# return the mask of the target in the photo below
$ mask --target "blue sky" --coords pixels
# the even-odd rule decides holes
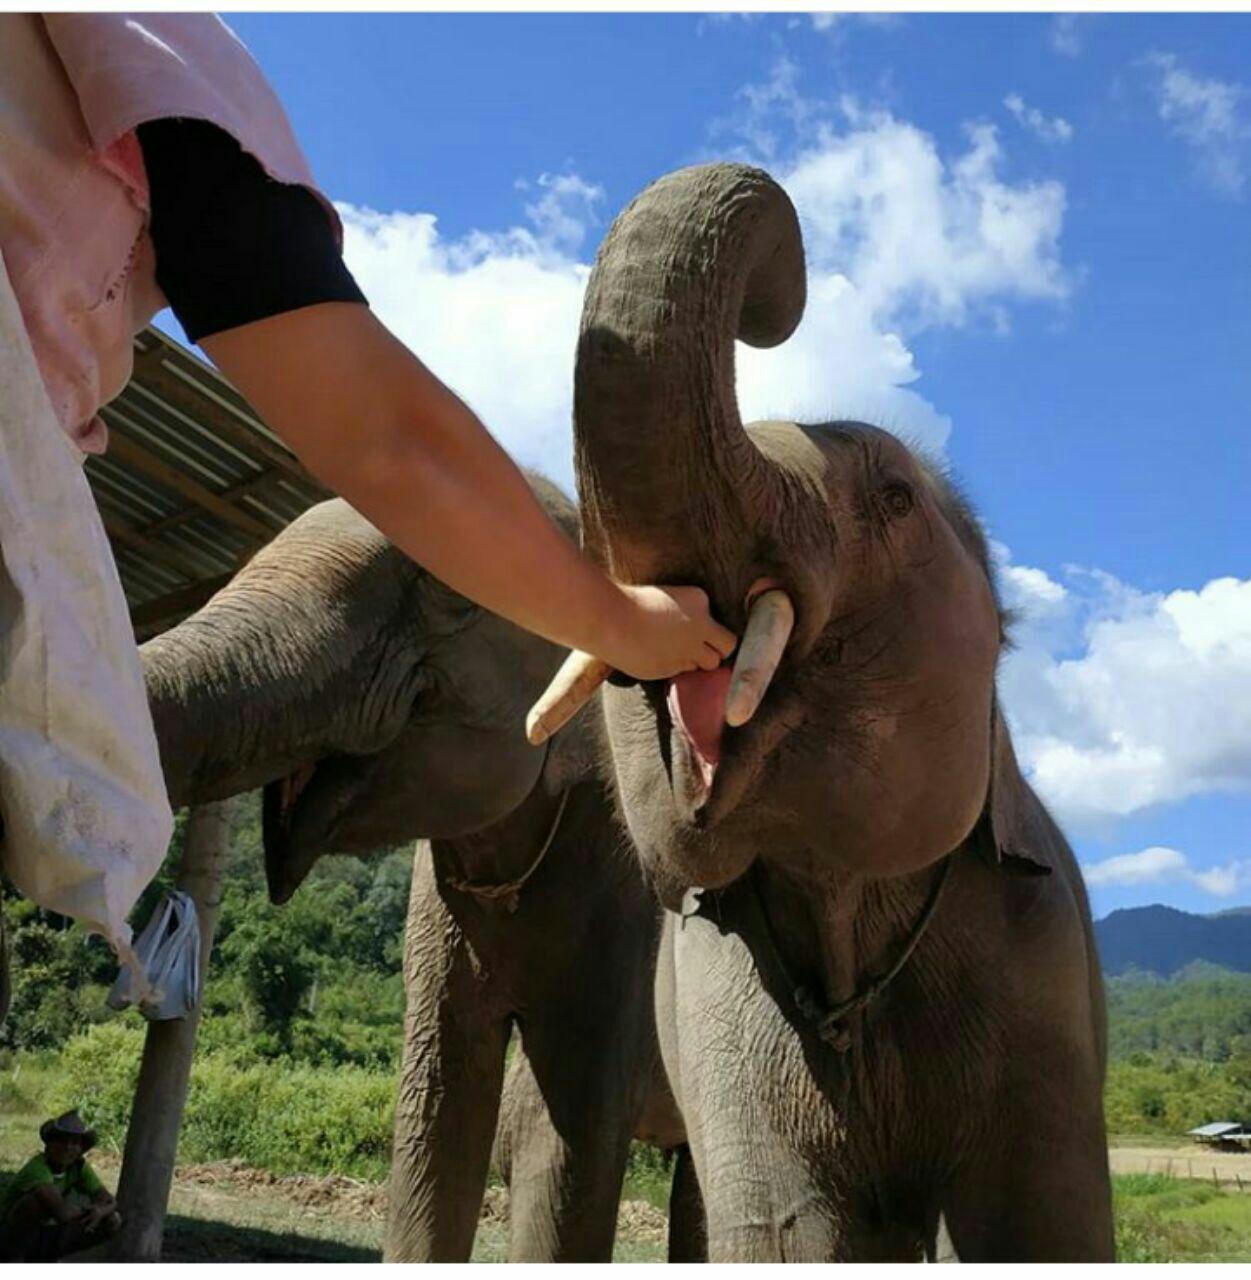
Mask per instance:
[[[1001,681],[1020,753],[1086,866],[1096,912],[1158,900],[1201,912],[1251,902],[1251,359],[1251,17],[982,15],[843,18],[668,15],[235,15],[229,19],[276,85],[323,187],[342,206],[349,263],[381,316],[474,406],[515,455],[568,481],[568,409],[574,332],[587,268],[613,215],[649,181],[674,167],[711,158],[745,158],[767,166],[796,199],[809,248],[811,297],[803,327],[787,347],[740,360],[740,393],[749,416],[873,416],[946,456],[977,504],[998,547],[1007,594],[1026,614]]]

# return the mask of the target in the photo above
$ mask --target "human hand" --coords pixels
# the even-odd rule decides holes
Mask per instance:
[[[574,649],[527,716],[526,733],[531,745],[540,745],[569,720],[591,698],[604,680],[621,671],[636,679],[662,679],[698,668],[713,670],[736,649],[736,637],[710,617],[706,592],[696,587],[618,586],[624,603],[615,638],[610,628],[603,643],[596,646],[598,656]]]
[[[733,652],[737,643],[736,636],[711,618],[707,594],[699,587],[621,586],[626,606],[601,656],[619,671],[640,680],[664,679],[696,669],[713,670]]]

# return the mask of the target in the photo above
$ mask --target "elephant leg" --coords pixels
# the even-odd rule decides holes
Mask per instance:
[[[707,1225],[703,1201],[689,1145],[684,1144],[676,1150],[674,1171],[669,1206],[668,1262],[707,1262]]]
[[[642,1081],[631,1080],[620,1034],[605,1036],[598,1051],[585,1040],[571,1042],[568,1028],[555,1028],[557,1035],[544,1030],[523,1030],[523,1050],[514,1064],[507,1107],[508,1137],[499,1147],[506,1154],[510,1201],[510,1261],[611,1262],[620,1197],[630,1142],[642,1107]]]
[[[484,991],[474,972],[470,950],[435,889],[430,859],[419,855],[415,863],[405,949],[407,1004],[401,1076],[396,1108],[385,1256],[386,1261],[468,1262],[484,1195],[504,1073],[505,1050],[510,1030],[509,1020],[483,1009]]]
[[[1115,1251],[1106,1145],[1100,1118],[1090,1117],[1083,1125],[1079,1107],[1058,1110],[1049,1124],[1041,1107],[1020,1118],[1020,1125],[1005,1122],[998,1141],[985,1144],[979,1162],[965,1169],[944,1198],[943,1213],[955,1251],[961,1262],[1087,1262],[1114,1261]]]
[[[791,1032],[774,1003],[759,991],[754,958],[737,935],[723,935],[717,923],[697,915],[665,918],[655,983],[656,1023],[665,1070],[680,1109],[704,1207],[709,1262],[821,1262],[849,1260],[847,1215],[809,1156],[834,1138],[836,1127],[820,1092],[803,1086],[808,1074]],[[781,1093],[775,1084],[780,1072],[788,1085]]]

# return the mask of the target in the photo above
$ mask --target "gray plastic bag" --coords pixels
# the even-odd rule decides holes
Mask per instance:
[[[195,1009],[198,998],[200,935],[195,904],[188,894],[175,890],[166,894],[158,904],[148,924],[132,945],[150,991],[136,991],[136,978],[129,967],[124,967],[106,1000],[110,1007],[121,1010],[135,1003],[143,1016],[151,1021],[183,1019]]]

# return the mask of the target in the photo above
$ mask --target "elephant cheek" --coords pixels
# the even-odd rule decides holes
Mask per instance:
[[[896,762],[870,775],[855,775],[827,793],[832,803],[803,816],[804,830],[827,832],[829,858],[838,869],[872,878],[891,878],[919,872],[959,847],[972,831],[986,801],[989,767],[985,752],[974,751],[951,756],[944,769],[928,755]]]
[[[451,725],[414,729],[374,764],[367,789],[362,792],[338,826],[336,846],[344,852],[417,838],[452,839],[481,830],[511,814],[537,786],[546,752],[529,746],[520,732],[508,736]]]

